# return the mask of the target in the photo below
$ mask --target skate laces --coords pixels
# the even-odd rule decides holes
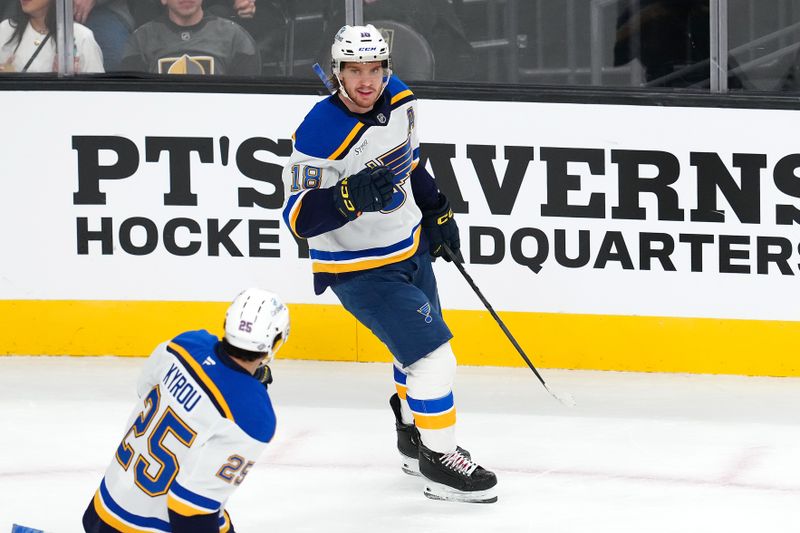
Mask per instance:
[[[461,450],[457,448],[455,451],[449,453],[443,454],[440,460],[443,465],[463,475],[469,476],[480,466],[463,454]]]

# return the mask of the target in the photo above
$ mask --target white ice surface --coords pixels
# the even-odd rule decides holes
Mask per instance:
[[[425,499],[419,479],[404,475],[399,468],[392,415],[386,402],[392,391],[391,365],[292,361],[274,363],[275,384],[270,388],[278,417],[277,436],[228,505],[237,532],[529,532],[767,533],[800,532],[800,379],[544,370],[543,375],[552,390],[572,394],[578,405],[568,409],[548,395],[528,369],[459,367],[455,388],[459,441],[478,461],[498,474],[499,503],[488,505],[447,503]],[[142,359],[104,358],[0,357],[0,533],[9,532],[12,521],[56,533],[82,531],[79,520],[116,448],[135,399],[134,384]]]

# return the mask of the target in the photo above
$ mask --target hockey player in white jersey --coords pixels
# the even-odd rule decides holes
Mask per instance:
[[[403,471],[425,477],[424,493],[430,498],[475,502],[496,502],[496,475],[478,465],[465,450],[457,446],[455,431],[456,416],[452,387],[457,363],[449,342],[452,335],[442,317],[431,256],[449,258],[444,252],[445,243],[460,259],[458,228],[446,197],[440,192],[432,176],[420,164],[416,97],[410,89],[392,73],[388,45],[374,25],[341,27],[332,46],[332,79],[337,92],[315,105],[294,134],[294,151],[283,173],[288,197],[282,216],[294,235],[308,240],[316,294],[330,287],[345,307],[389,348],[394,357],[394,378],[397,392],[389,401],[395,415],[399,451],[403,459]]]
[[[83,517],[84,530],[92,533],[129,532],[217,533],[235,532],[224,503],[242,482],[274,434],[276,419],[266,387],[272,379],[268,364],[289,335],[289,317],[287,308],[276,295],[263,289],[251,288],[240,293],[228,308],[225,319],[224,338],[220,339],[204,330],[186,332],[158,346],[145,363],[137,384],[138,402],[127,424],[127,429],[101,482]]]

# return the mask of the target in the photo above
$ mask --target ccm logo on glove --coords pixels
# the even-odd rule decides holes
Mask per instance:
[[[394,193],[394,175],[391,170],[384,166],[372,168],[366,168],[357,173],[342,180],[335,186],[334,195],[334,203],[337,210],[349,221],[356,219],[364,212],[375,212],[384,209],[389,203]]]
[[[435,257],[443,257],[446,261],[451,261],[449,255],[445,253],[443,244],[447,245],[453,253],[459,263],[463,262],[463,258],[460,252],[460,242],[459,231],[449,202],[443,194],[439,192],[437,206],[423,211],[422,225],[428,238],[430,255]]]

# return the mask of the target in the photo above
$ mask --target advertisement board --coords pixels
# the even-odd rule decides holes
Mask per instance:
[[[434,176],[456,212],[467,270],[535,361],[546,367],[799,375],[800,368],[789,355],[800,333],[800,228],[800,153],[791,135],[798,111],[540,103],[423,100],[418,103],[422,163]],[[285,95],[19,91],[4,93],[6,125],[2,134],[3,192],[0,196],[0,307],[10,326],[0,336],[4,353],[145,355],[158,342],[187,328],[220,328],[225,303],[246,286],[261,286],[279,292],[293,310],[293,335],[286,349],[288,357],[388,361],[387,351],[340,308],[332,292],[314,296],[306,243],[296,241],[280,219],[285,195],[280,172],[292,150],[291,135],[318,97]],[[435,262],[440,294],[460,361],[472,364],[521,364],[513,349],[453,265]]]

